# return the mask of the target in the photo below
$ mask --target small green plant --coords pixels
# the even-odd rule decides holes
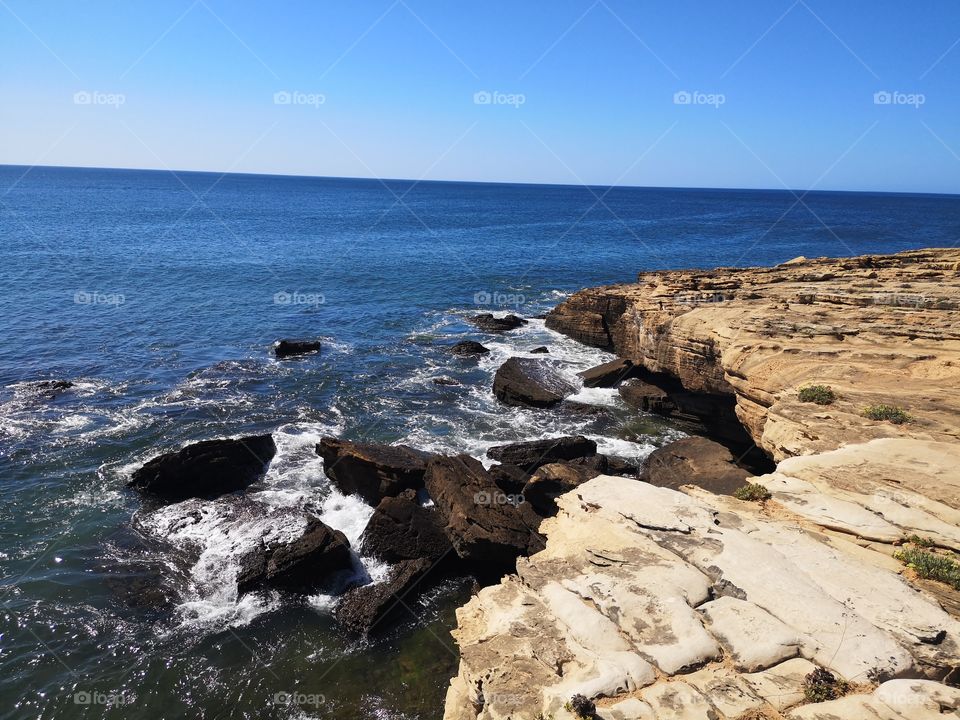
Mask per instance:
[[[812,402],[821,405],[831,405],[836,399],[836,395],[831,387],[823,385],[813,385],[804,387],[799,389],[798,395],[800,402]]]
[[[895,552],[894,557],[915,571],[919,577],[942,582],[949,585],[955,589],[960,590],[960,565],[950,557],[919,548],[906,548]]]
[[[908,542],[921,548],[931,548],[935,546],[935,542],[929,538],[924,538],[917,535],[912,535],[907,538],[907,542]]]
[[[771,497],[771,493],[762,485],[755,483],[747,483],[747,484],[735,490],[733,494],[735,498],[745,501],[762,501],[767,500]]]
[[[882,404],[867,406],[863,412],[863,416],[873,420],[882,421],[889,421],[894,424],[903,424],[911,421],[912,417],[900,407]]]
[[[835,676],[827,670],[822,668],[818,668],[805,677],[803,685],[806,700],[811,703],[816,703],[834,700],[846,694],[849,690],[849,684],[844,680]]]

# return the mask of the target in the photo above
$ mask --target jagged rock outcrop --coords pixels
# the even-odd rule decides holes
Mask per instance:
[[[775,267],[652,272],[639,274],[637,283],[587,289],[575,294],[548,314],[547,326],[588,344],[608,349],[654,373],[678,379],[686,391],[736,398],[736,414],[756,443],[774,460],[823,451],[874,438],[903,436],[954,442],[960,439],[960,392],[943,393],[942,388],[960,388],[960,249],[930,249],[867,257],[800,259]],[[914,418],[902,426],[863,417],[864,407],[879,404],[901,406]],[[826,384],[836,392],[837,400],[828,407],[798,400],[798,389],[809,384]]]
[[[408,489],[418,489],[423,487],[423,477],[431,454],[401,445],[397,446],[367,443],[359,443],[324,436],[316,446],[316,451],[324,460],[324,472],[334,485],[344,494],[357,494],[369,504],[376,506],[384,497],[395,496]]]
[[[960,509],[960,445],[908,439],[883,439],[822,454],[785,461],[776,472],[753,480],[771,490],[771,500],[749,503],[686,485],[683,492],[629,479],[600,475],[558,498],[559,513],[539,527],[548,540],[544,551],[517,561],[517,573],[483,590],[459,611],[455,636],[461,651],[460,669],[447,694],[445,720],[574,717],[565,707],[575,693],[595,701],[597,716],[606,720],[641,718],[888,718],[892,720],[921,720],[960,708],[960,691],[940,682],[960,661],[960,623],[924,591],[910,570],[891,557],[893,545],[913,535],[930,536],[939,546],[954,547]],[[848,696],[826,702],[806,701],[804,679],[819,666],[848,683]]]
[[[243,437],[207,440],[188,445],[178,451],[163,454],[150,460],[133,473],[127,485],[166,502],[176,502],[189,498],[212,498],[227,493],[243,490],[263,475],[276,452],[276,446],[270,434]]]

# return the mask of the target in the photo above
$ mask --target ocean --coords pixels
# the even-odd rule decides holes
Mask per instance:
[[[271,431],[279,448],[259,495],[271,504],[318,507],[324,521],[357,541],[372,509],[330,488],[313,445],[325,434],[479,456],[492,444],[578,432],[595,438],[604,452],[638,461],[682,431],[660,420],[634,417],[613,390],[583,389],[574,399],[605,408],[600,414],[503,407],[491,394],[492,375],[505,359],[545,344],[568,377],[612,357],[548,331],[539,317],[579,287],[631,281],[640,270],[777,264],[795,257],[884,253],[960,242],[960,200],[957,196],[480,184],[1,166],[0,182],[0,718],[440,718],[447,680],[456,671],[453,610],[471,593],[469,580],[452,579],[421,597],[400,624],[380,638],[362,641],[341,631],[330,616],[336,595],[292,596],[269,591],[236,596],[229,550],[238,540],[212,521],[202,528],[203,560],[185,569],[132,527],[144,504],[124,485],[133,469],[157,454],[203,438]],[[516,312],[531,321],[505,336],[484,335],[466,321],[477,312]],[[281,337],[322,339],[321,354],[277,362],[270,345]],[[478,339],[492,350],[478,362],[454,358],[446,348],[462,339]],[[57,393],[38,392],[37,380],[68,379],[74,386]],[[362,572],[375,581],[387,568],[361,556]]]

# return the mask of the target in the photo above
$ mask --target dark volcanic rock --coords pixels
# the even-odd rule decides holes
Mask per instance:
[[[524,487],[522,493],[524,502],[529,504],[540,517],[553,517],[558,511],[556,498],[585,482],[601,474],[599,470],[582,465],[559,463],[551,463],[540,467],[531,477]]]
[[[311,592],[324,585],[335,573],[353,570],[349,542],[341,532],[331,529],[309,511],[294,507],[280,507],[251,498],[256,496],[226,496],[212,501],[193,498],[136,516],[133,524],[142,535],[160,541],[167,549],[164,555],[176,566],[199,566],[202,583],[235,581],[239,593],[264,585],[277,586],[300,592]]]
[[[513,572],[517,557],[527,552],[530,546],[532,530],[524,521],[519,510],[499,488],[478,460],[466,455],[453,457],[437,456],[429,461],[424,479],[427,490],[445,521],[445,531],[459,557],[473,564],[478,573],[487,577],[496,577],[505,572]]]
[[[499,318],[490,313],[483,313],[471,317],[470,321],[483,331],[491,333],[501,333],[515,329],[527,323],[527,321],[514,314],[509,314]]]
[[[587,457],[596,455],[597,443],[583,436],[563,436],[565,437],[552,438],[494,446],[487,450],[488,457],[499,462],[519,466],[522,470],[531,473],[541,466],[549,463]]]
[[[50,399],[54,398],[62,392],[74,386],[74,383],[70,381],[57,379],[43,380],[30,383],[29,388],[38,395]]]
[[[445,377],[432,378],[432,382],[437,385],[446,386],[456,386],[461,384],[456,380],[451,378]]]
[[[396,497],[386,497],[380,502],[365,529],[361,540],[363,552],[390,563],[419,558],[425,558],[437,563],[451,552],[452,546],[443,529],[444,524],[436,507],[424,507],[417,502],[415,491],[409,490]]]
[[[316,452],[324,459],[324,472],[343,494],[358,494],[369,504],[376,506],[383,497],[399,495],[404,489],[417,489],[423,486],[423,478],[429,454],[404,446],[358,443],[326,437],[316,445]]]
[[[455,355],[466,356],[482,355],[490,352],[490,350],[477,341],[460,341],[450,348],[450,352]]]
[[[406,608],[426,586],[425,578],[432,570],[432,563],[425,558],[403,561],[391,569],[389,577],[382,582],[353,588],[342,596],[335,610],[337,620],[354,631],[367,634],[386,626],[385,621],[401,615],[412,616],[412,612]]]
[[[208,498],[244,489],[262,476],[276,451],[276,446],[270,434],[228,439],[208,440],[189,445],[178,451],[161,455],[151,460],[134,472],[128,486],[153,494],[171,503],[193,497]]]
[[[675,489],[687,484],[697,486],[718,494],[731,494],[745,483],[750,473],[736,465],[732,454],[726,447],[702,437],[689,437],[674,442],[656,450],[648,457],[642,472],[642,478],[654,485]]]
[[[533,354],[545,354],[549,353],[549,349],[544,346],[539,346],[528,351]]]
[[[493,390],[498,399],[507,404],[543,408],[553,407],[566,398],[577,390],[558,373],[552,364],[545,360],[511,357],[498,369],[494,379]]]
[[[630,360],[618,359],[591,368],[578,374],[583,380],[585,387],[613,387],[630,376],[634,369],[634,365]]]
[[[675,406],[666,391],[657,386],[637,378],[631,378],[619,386],[619,393],[622,399],[630,406],[643,411],[665,415],[669,414],[675,410]]]
[[[321,342],[312,340],[300,340],[282,339],[277,342],[274,347],[274,353],[277,358],[284,358],[319,352],[321,348]]]
[[[523,489],[531,474],[519,466],[507,463],[493,465],[489,468],[488,472],[495,483],[505,494],[521,494]]]

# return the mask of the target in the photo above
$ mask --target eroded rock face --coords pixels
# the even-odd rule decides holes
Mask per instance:
[[[527,552],[533,530],[524,520],[519,509],[511,502],[511,498],[501,491],[479,461],[466,455],[453,457],[437,456],[429,461],[424,479],[426,488],[445,523],[444,530],[458,556],[478,568],[481,574],[493,575],[512,570],[517,557]]]
[[[363,553],[393,563],[422,558],[426,558],[433,562],[439,562],[451,553],[452,546],[444,531],[442,518],[435,507],[424,507],[417,500],[414,492],[409,490],[396,497],[386,497],[381,500],[365,529],[361,540]]]
[[[583,436],[564,436],[559,437],[494,446],[487,450],[488,457],[499,462],[518,466],[528,473],[534,472],[538,467],[552,462],[572,460],[596,455],[597,443]]]
[[[745,484],[750,473],[736,465],[732,453],[724,446],[702,437],[689,437],[668,444],[654,451],[646,460],[640,478],[659,487],[678,489],[684,485],[695,485],[715,493],[729,495]]]
[[[149,461],[134,472],[128,486],[150,494],[167,502],[177,502],[191,497],[210,498],[227,493],[243,490],[263,475],[276,452],[276,446],[270,434],[236,438],[208,440],[188,445],[179,451],[163,454]]]
[[[618,359],[594,367],[578,374],[583,379],[584,387],[615,387],[622,381],[628,378],[635,367],[630,360]]]
[[[538,359],[514,357],[509,359],[498,369],[494,379],[493,392],[500,401],[506,404],[542,408],[553,407],[576,392],[576,388],[560,375],[550,362]]]
[[[956,442],[960,437],[960,394],[933,392],[932,387],[960,387],[960,249],[933,249],[849,259],[800,259],[777,267],[655,272],[640,274],[637,283],[588,289],[574,295],[549,313],[546,325],[590,345],[606,348],[650,371],[678,379],[687,391],[735,398],[737,416],[755,442],[774,460],[828,450],[881,437],[904,436]],[[863,407],[876,404],[900,405],[916,418],[903,426],[864,419]],[[799,401],[797,389],[808,384],[830,385],[839,398],[829,407]]]
[[[382,498],[399,495],[404,490],[421,488],[429,454],[406,446],[396,446],[353,442],[325,436],[316,447],[316,452],[324,459],[324,473],[343,494],[358,494],[369,504],[376,506]]]
[[[940,528],[939,538],[953,542],[938,522],[953,522],[960,505],[960,450],[957,445],[903,439],[880,440],[782,464],[779,472],[755,479],[775,493],[765,505],[743,502],[693,487],[686,493],[624,478],[597,476],[558,498],[559,513],[539,526],[548,543],[542,552],[517,561],[517,573],[483,590],[459,611],[455,637],[461,649],[461,668],[448,693],[445,718],[497,720],[528,715],[571,719],[563,705],[576,693],[597,701],[597,714],[604,719],[679,717],[755,717],[920,719],[958,706],[960,691],[917,676],[938,680],[960,663],[960,623],[912,585],[887,550],[874,551],[843,516],[865,506],[869,496],[894,497],[898,506],[887,520],[900,538]],[[857,685],[852,696],[827,703],[804,704],[803,679],[819,666]],[[809,508],[802,517],[778,504],[778,494],[801,497],[792,508]]]

